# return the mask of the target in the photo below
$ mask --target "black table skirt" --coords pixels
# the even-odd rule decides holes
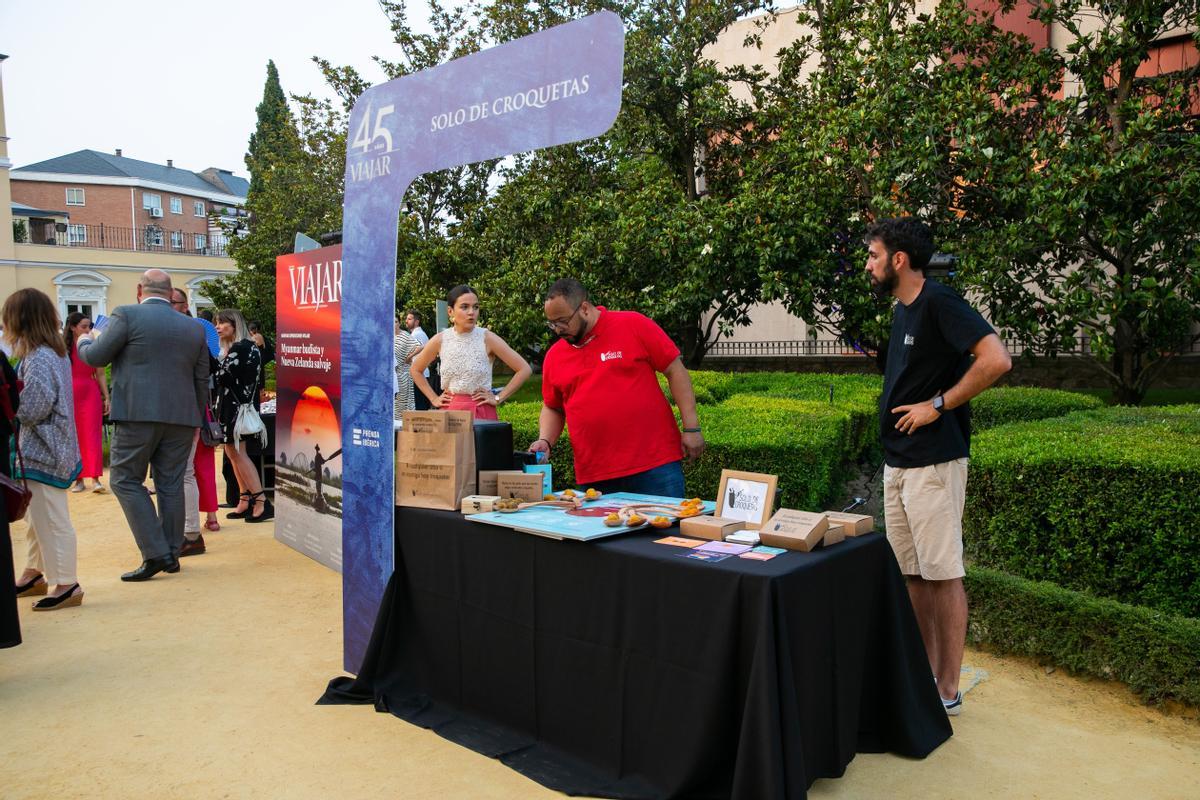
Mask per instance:
[[[873,533],[810,554],[789,553],[765,563],[733,558],[714,564],[682,558],[683,549],[652,543],[664,533],[637,533],[594,543],[560,542],[470,521],[457,514],[399,507],[396,511],[396,562],[359,676],[332,680],[320,703],[368,703],[504,763],[541,784],[568,794],[620,798],[803,798],[814,779],[840,777],[856,752],[884,752],[923,758],[953,733],[936,691],[902,578],[884,537]]]

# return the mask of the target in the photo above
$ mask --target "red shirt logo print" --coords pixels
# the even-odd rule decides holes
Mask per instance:
[[[600,354],[600,358],[601,362],[622,359],[623,355],[622,351],[608,351]]]

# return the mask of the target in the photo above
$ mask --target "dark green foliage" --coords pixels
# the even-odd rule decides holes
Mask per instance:
[[[275,332],[275,257],[292,252],[295,233],[302,232],[314,238],[340,228],[345,145],[344,135],[333,132],[333,122],[338,116],[328,103],[300,100],[300,127],[290,110],[273,62],[269,62],[262,100],[257,109],[258,121],[250,140],[245,162],[251,176],[246,206],[250,214],[249,231],[230,229],[229,252],[239,268],[236,273],[205,284],[204,290],[217,306],[239,308],[248,320],[258,320],[269,336]],[[245,228],[243,220],[235,226]]]
[[[820,510],[838,494],[847,475],[846,465],[858,454],[854,451],[855,435],[851,414],[845,409],[822,402],[742,395],[736,395],[718,405],[699,407],[699,414],[708,447],[700,458],[685,468],[687,492],[704,497],[715,496],[723,468],[779,475],[780,505],[790,508]]]
[[[1009,423],[1033,421],[1062,416],[1072,412],[1102,408],[1104,403],[1098,398],[1091,395],[1059,390],[1023,387],[992,387],[970,402],[972,427],[974,433]]]
[[[1124,682],[1148,702],[1173,700],[1200,706],[1200,620],[1172,615],[1075,592],[1048,582],[1033,582],[980,567],[970,567],[965,581],[971,604],[968,640],[1003,653],[1031,657],[1079,673]]]
[[[1120,407],[1074,413],[1062,418],[1005,426],[985,432],[973,440],[971,472],[964,523],[966,552],[974,563],[1034,580],[1050,580],[1068,588],[1190,616],[1200,616],[1200,505],[1195,496],[1200,477],[1200,406],[1140,408]]]

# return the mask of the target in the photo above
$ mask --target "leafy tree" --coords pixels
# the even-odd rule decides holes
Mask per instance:
[[[1037,1],[1031,14],[1043,24],[1061,26],[1074,40],[1063,52],[1051,51],[1036,92],[1002,103],[1004,127],[975,130],[964,140],[960,159],[964,184],[980,188],[964,193],[962,205],[975,230],[962,242],[965,278],[975,286],[986,287],[995,321],[1025,344],[1050,349],[1065,348],[1079,335],[1088,337],[1093,361],[1108,379],[1119,403],[1137,404],[1170,360],[1200,340],[1200,235],[1195,222],[1200,216],[1200,84],[1198,66],[1156,75],[1147,62],[1155,43],[1175,31],[1196,44],[1200,4],[1193,0],[1098,4],[1085,8],[1079,0]],[[1039,124],[1021,126],[1021,117],[1032,117]]]
[[[952,3],[941,3],[937,17],[917,16],[908,0],[815,0],[796,15],[807,32],[780,55],[779,75],[759,92],[754,127],[771,135],[747,148],[733,206],[747,232],[742,255],[759,269],[765,296],[783,300],[788,309],[814,327],[834,331],[863,351],[879,351],[888,331],[889,303],[873,298],[863,272],[862,233],[871,219],[917,213],[936,229],[943,243],[958,221],[951,201],[957,189],[952,122],[960,106],[989,102],[986,94],[960,78],[995,32],[970,37],[963,18],[950,19],[944,12]],[[971,58],[945,59],[952,46]]]
[[[1196,1],[1101,5],[1085,16],[1080,2],[1034,2],[1037,20],[1060,25],[1076,39],[1064,52],[1034,44],[957,0],[941,2],[932,15],[916,15],[911,2],[814,0],[800,15],[812,30],[784,54],[778,79],[763,90],[754,124],[773,138],[750,153],[736,203],[749,239],[745,256],[756,259],[767,295],[782,297],[795,314],[869,348],[886,337],[887,307],[869,297],[862,274],[859,237],[868,220],[911,213],[931,223],[943,249],[961,256],[958,285],[981,302],[1005,335],[1053,353],[1084,332],[1122,402],[1137,402],[1170,357],[1196,340],[1191,331],[1200,319],[1196,188],[1200,175],[1194,113],[1200,108],[1195,69],[1152,78],[1139,77],[1153,42],[1197,15]],[[1015,14],[1013,2],[1001,2],[997,12]]]
[[[340,228],[344,155],[344,137],[333,132],[339,123],[337,113],[332,106],[307,99],[301,102],[301,127],[297,123],[287,103],[273,62],[269,62],[262,103],[258,107],[258,122],[250,140],[246,161],[251,178],[247,199],[249,232],[240,231],[237,223],[230,231],[229,253],[239,267],[237,273],[204,285],[207,292],[217,305],[238,307],[248,319],[258,319],[269,332],[275,331],[275,258],[292,251],[296,231],[312,236]]]
[[[474,211],[477,218],[451,229],[457,266],[472,265],[479,288],[487,286],[492,325],[514,342],[536,352],[548,338],[540,314],[542,291],[553,278],[572,274],[587,283],[597,298],[615,307],[634,308],[655,317],[680,344],[688,363],[696,364],[719,335],[747,321],[747,310],[758,298],[758,276],[736,259],[737,230],[730,229],[723,197],[730,185],[727,152],[742,134],[749,106],[731,92],[732,82],[761,80],[761,71],[719,68],[706,51],[725,28],[742,15],[764,7],[762,2],[656,0],[607,4],[499,2],[480,14],[484,30],[496,38],[518,35],[607,5],[621,15],[627,24],[624,105],[613,130],[601,139],[518,158],[501,175],[506,183]]]

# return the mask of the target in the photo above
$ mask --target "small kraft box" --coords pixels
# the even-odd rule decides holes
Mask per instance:
[[[717,541],[723,541],[726,536],[737,531],[744,529],[747,525],[744,521],[705,515],[704,516],[686,517],[680,520],[680,534],[685,537],[694,537]]]
[[[841,524],[830,524],[827,528],[823,537],[823,546],[826,547],[842,542],[846,537],[846,527]]]
[[[507,473],[502,472],[497,477],[497,495],[503,498],[511,498],[520,500],[524,502],[538,502],[542,500],[544,494],[542,490],[544,477],[541,473],[525,473],[521,472]]]
[[[498,496],[492,495],[471,495],[463,499],[462,503],[461,510],[464,515],[470,515],[494,511],[494,503],[502,498]]]
[[[498,496],[499,494],[497,482],[498,476],[502,474],[514,474],[518,475],[523,474],[520,470],[480,470],[478,474],[478,479],[477,494],[485,496]]]
[[[874,530],[874,520],[873,516],[841,512],[827,511],[825,513],[831,524],[842,525],[846,537],[854,537],[869,533]]]
[[[806,552],[811,551],[821,542],[829,527],[829,521],[825,514],[787,509],[779,509],[758,532],[762,545]]]

